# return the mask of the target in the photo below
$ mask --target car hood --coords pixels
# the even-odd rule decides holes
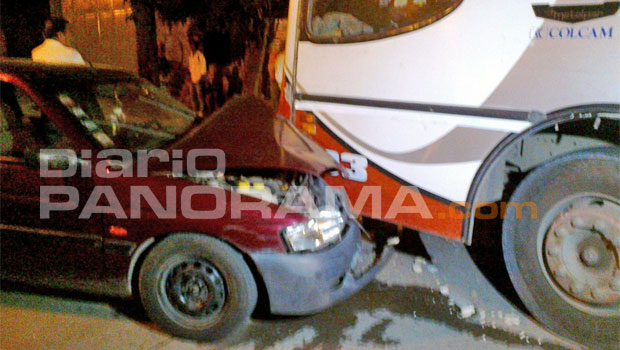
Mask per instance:
[[[273,111],[263,100],[250,96],[235,97],[225,105],[216,113],[191,130],[183,137],[171,145],[168,149],[175,150],[182,150],[184,154],[193,149],[219,149],[224,151],[226,158],[226,168],[244,169],[255,168],[266,168],[297,171],[316,175],[320,175],[329,170],[342,169],[340,165],[315,142],[302,134],[286,119],[276,116]],[[196,166],[199,170],[216,169],[215,157],[199,157],[196,161]]]

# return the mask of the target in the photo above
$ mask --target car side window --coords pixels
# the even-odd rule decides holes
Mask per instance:
[[[19,157],[23,157],[27,153],[38,152],[39,149],[53,148],[64,149],[74,149],[72,142],[58,130],[58,129],[48,118],[26,92],[10,83],[2,82],[0,86],[0,109],[1,113],[0,128],[0,151],[2,155]]]

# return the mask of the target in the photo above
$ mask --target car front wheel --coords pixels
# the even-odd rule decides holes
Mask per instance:
[[[247,321],[256,304],[257,298],[257,288],[251,272],[240,253],[225,243],[214,238],[196,234],[179,234],[168,237],[155,246],[147,256],[140,271],[139,280],[139,289],[141,301],[148,316],[167,332],[180,337],[203,341],[210,341],[222,339]]]

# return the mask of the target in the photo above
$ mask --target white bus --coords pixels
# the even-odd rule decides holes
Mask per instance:
[[[541,3],[522,0],[290,0],[285,66],[286,86],[279,112],[315,139],[348,169],[328,177],[328,183],[347,189],[353,209],[362,214],[471,245],[483,219],[502,219],[501,247],[513,285],[529,311],[549,329],[587,344],[618,344],[620,335],[620,170],[618,149],[620,138],[620,1],[562,0]]]

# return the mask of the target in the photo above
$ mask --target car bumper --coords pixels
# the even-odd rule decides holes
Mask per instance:
[[[373,243],[362,240],[359,224],[355,220],[350,220],[345,233],[339,242],[321,251],[308,253],[268,253],[260,252],[250,254],[256,265],[265,283],[269,299],[270,309],[273,314],[288,315],[302,315],[319,311],[352,295],[370,282],[381,268],[387,262],[393,251],[390,246],[376,248]]]

